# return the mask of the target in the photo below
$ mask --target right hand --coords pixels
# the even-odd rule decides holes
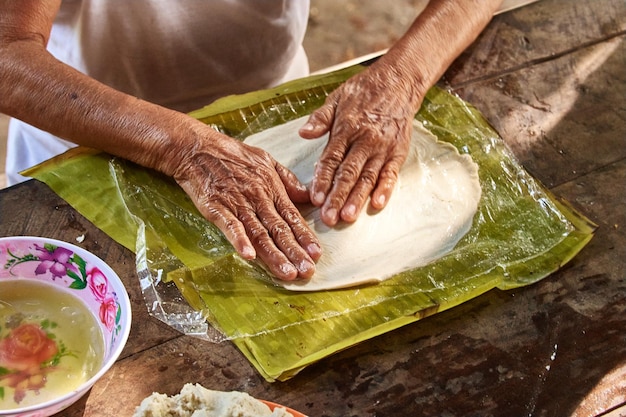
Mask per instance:
[[[315,263],[321,255],[321,248],[318,240],[292,202],[303,203],[309,202],[308,191],[292,172],[274,160],[270,154],[259,148],[253,147],[218,133],[218,140],[201,141],[180,160],[173,176],[178,183],[191,198],[203,216],[219,228],[242,257],[249,260],[259,257],[276,277],[283,280],[309,279],[315,271]]]

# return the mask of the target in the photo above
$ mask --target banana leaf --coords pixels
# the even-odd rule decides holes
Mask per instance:
[[[111,237],[136,253],[138,275],[148,310],[155,316],[184,333],[218,342],[228,340],[235,344],[267,381],[288,380],[308,365],[348,347],[457,305],[495,288],[504,290],[532,284],[554,272],[578,253],[593,236],[595,225],[565,202],[552,195],[523,169],[485,118],[473,106],[435,86],[428,93],[416,117],[442,141],[450,142],[462,153],[469,154],[478,165],[482,196],[472,227],[451,252],[431,264],[399,274],[382,283],[338,290],[313,292],[291,292],[275,285],[262,267],[239,258],[219,230],[200,215],[190,200],[172,179],[124,160],[91,149],[77,148],[29,170],[25,174],[41,180]],[[333,73],[300,79],[271,89],[221,99],[191,115],[225,133],[242,140],[249,135],[305,115],[320,105],[331,91],[365,66],[357,65]]]

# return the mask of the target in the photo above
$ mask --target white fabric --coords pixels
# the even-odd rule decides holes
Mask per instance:
[[[199,108],[222,96],[265,88],[308,74],[308,63],[302,45],[308,17],[309,4],[308,0],[105,0],[64,0],[53,26],[48,49],[55,57],[109,86],[149,101],[184,112]],[[9,185],[25,180],[18,172],[66,150],[74,145],[13,119],[10,123],[7,153],[7,180]]]

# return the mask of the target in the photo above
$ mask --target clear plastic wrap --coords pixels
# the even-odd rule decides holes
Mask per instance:
[[[268,381],[288,379],[306,366],[335,352],[424,317],[457,305],[494,288],[507,289],[532,284],[556,270],[575,255],[592,237],[594,226],[564,202],[558,200],[524,170],[508,150],[503,141],[476,109],[445,91],[433,87],[416,118],[441,140],[451,143],[462,153],[469,154],[478,165],[482,196],[472,227],[451,252],[431,264],[402,273],[382,283],[337,290],[305,293],[288,291],[275,285],[262,267],[239,258],[218,229],[202,217],[182,190],[169,178],[108,155],[79,148],[45,163],[28,173],[44,182],[104,231],[137,254],[137,270],[146,305],[151,314],[184,333],[214,341],[231,340]],[[307,114],[322,103],[326,95],[341,82],[363,68],[356,66],[335,73],[298,80],[273,89],[223,99],[191,115],[234,137],[242,139],[251,134]]]

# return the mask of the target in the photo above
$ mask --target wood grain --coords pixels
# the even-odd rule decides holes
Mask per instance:
[[[153,391],[174,394],[187,382],[197,382],[216,390],[243,390],[255,396],[284,404],[312,416],[597,416],[626,403],[626,103],[626,2],[619,0],[545,0],[497,17],[473,46],[446,73],[447,84],[463,98],[476,106],[501,134],[521,163],[559,197],[565,198],[599,225],[596,236],[585,249],[561,270],[534,285],[511,291],[493,291],[462,305],[340,352],[311,366],[287,382],[270,384],[263,380],[230,342],[215,344],[181,335],[147,314],[136,278],[132,254],[112,241],[36,180],[0,191],[0,236],[32,234],[75,242],[76,237],[85,234],[84,247],[100,256],[122,276],[131,295],[134,317],[130,340],[121,358],[81,401],[60,416],[129,416],[142,399]]]

